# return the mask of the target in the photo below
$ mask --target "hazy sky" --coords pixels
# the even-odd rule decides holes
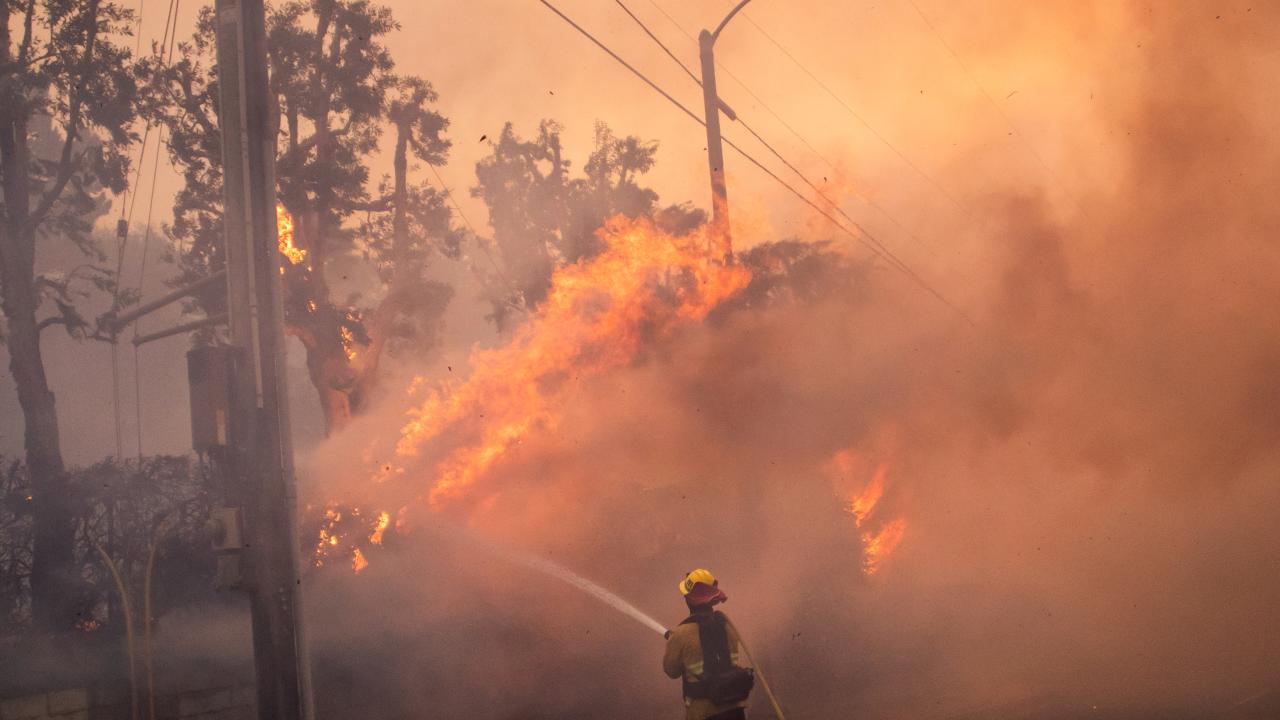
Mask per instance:
[[[1134,28],[1126,11],[1068,3],[929,2],[909,2],[869,3],[757,0],[725,30],[718,44],[721,96],[756,130],[830,195],[847,200],[846,210],[896,250],[919,262],[934,262],[952,243],[941,237],[913,237],[926,214],[970,224],[983,184],[1046,183],[1060,191],[1105,180],[1106,167],[1091,166],[1108,142],[1095,128],[1092,101],[1096,73],[1124,65]],[[483,219],[483,206],[467,197],[476,160],[488,152],[481,136],[495,137],[507,120],[528,136],[543,117],[563,122],[571,155],[580,165],[598,119],[622,133],[660,141],[659,163],[650,180],[666,200],[704,203],[709,195],[702,128],[586,40],[536,0],[400,1],[387,2],[403,28],[388,39],[400,71],[424,76],[436,86],[454,147],[444,176],[475,221]],[[561,0],[555,5],[700,115],[701,91],[614,3],[606,0]],[[744,238],[802,231],[817,216],[729,149],[730,198]],[[683,33],[714,26],[733,4],[727,0],[630,0],[628,6],[692,69],[698,67],[697,44]],[[741,128],[728,121],[724,132],[806,195],[813,194]],[[163,21],[160,0],[151,0],[144,15],[143,38],[154,39]],[[188,1],[180,9],[182,36],[188,36],[198,6]],[[960,160],[970,163],[964,183],[954,178]]]
[[[1168,24],[1179,15],[1216,12],[1186,6],[1101,3],[938,2],[929,0],[866,3],[757,0],[725,30],[718,44],[721,95],[755,129],[888,247],[963,306],[982,294],[982,256],[995,227],[983,204],[1009,190],[1043,195],[1049,206],[1068,216],[1088,195],[1107,192],[1123,168],[1124,131],[1115,102],[1146,81],[1149,48],[1179,40]],[[475,225],[484,232],[484,207],[468,195],[477,161],[507,120],[529,136],[543,117],[564,123],[566,147],[580,169],[597,121],[660,143],[657,166],[647,179],[666,202],[690,201],[705,206],[709,195],[703,130],[535,0],[399,1],[388,2],[403,28],[388,39],[401,72],[419,74],[435,84],[454,145],[443,175]],[[99,457],[115,445],[97,429],[109,407],[109,354],[103,346],[77,345],[51,332],[46,342],[54,390],[62,397],[74,396],[88,413],[63,407],[67,456],[79,463]],[[726,160],[736,241],[743,244],[785,235],[838,238],[863,255],[865,251],[730,150]],[[612,1],[558,0],[557,6],[698,113],[701,91]],[[687,65],[697,67],[696,44],[683,34],[716,24],[733,3],[717,0],[629,0],[630,7]],[[185,396],[180,337],[145,349],[166,372],[142,373],[162,397]],[[170,432],[158,447],[176,452],[185,448],[185,408],[162,402],[164,413],[148,424]],[[813,194],[735,123],[726,122],[725,133],[811,198]],[[153,222],[166,222],[177,179],[162,158]],[[483,328],[477,313],[467,312],[449,325],[458,357]],[[165,3],[145,2],[141,32],[144,46],[160,36]],[[0,447],[10,454],[20,447],[20,419],[15,411],[0,421]],[[188,1],[179,6],[180,38],[189,37],[199,5]],[[126,277],[137,273],[137,242],[126,261]],[[146,217],[141,203],[133,227],[141,227]],[[139,196],[150,195],[147,172]],[[1071,262],[1093,262],[1086,253]]]
[[[1207,718],[1276,686],[1277,470],[1280,466],[1280,329],[1274,305],[1278,253],[1280,5],[1260,2],[905,0],[874,2],[755,0],[719,42],[722,96],[741,116],[974,321],[969,324],[887,268],[817,291],[812,301],[734,312],[657,342],[653,353],[616,371],[566,383],[562,423],[531,430],[477,482],[477,528],[580,569],[646,607],[677,611],[676,573],[706,562],[733,580],[731,611],[768,650],[787,698],[812,717],[855,714],[830,703],[854,695],[878,717],[1029,717],[1036,706],[1105,709],[1108,720],[1144,717],[1132,709],[1177,707]],[[472,561],[422,533],[342,591],[313,593],[332,653],[352,665],[327,671],[409,704],[435,702],[443,687],[472,715],[497,717],[500,697],[475,713],[475,699],[496,688],[555,717],[565,698],[666,702],[652,642],[496,562]],[[662,144],[649,183],[669,202],[707,203],[703,130],[534,0],[415,2],[390,2],[403,28],[389,40],[400,69],[434,82],[455,148],[443,173],[481,232],[483,207],[467,197],[475,163],[507,120],[527,137],[544,117],[563,123],[568,151],[580,167],[596,120]],[[393,443],[404,420],[403,401],[385,401],[318,451],[314,392],[301,372],[292,373],[303,497],[367,493],[377,443]],[[86,463],[112,451],[110,354],[102,344],[75,344],[53,331],[44,343],[69,463]],[[856,562],[861,548],[821,469],[844,448],[891,465],[886,509],[907,519],[908,534],[885,572],[866,582]],[[726,156],[736,240],[839,238],[822,219],[731,152]],[[183,338],[148,345],[141,357],[147,453],[189,448]],[[610,0],[554,0],[567,13],[697,112],[700,91]],[[691,32],[718,23],[730,0],[627,0],[629,6],[691,66],[695,46],[661,11]],[[492,334],[463,285],[440,354],[399,360],[396,368],[436,381],[465,366],[468,343]],[[21,448],[21,422],[6,374],[0,374],[0,451]],[[132,353],[121,352],[127,451],[132,451]],[[420,492],[439,480],[426,452],[400,481]],[[724,131],[793,184],[798,181],[732,122]],[[157,36],[164,4],[148,0],[143,35]],[[162,175],[155,220],[166,220],[173,175]],[[593,658],[601,680],[581,684],[581,657]],[[496,617],[513,632],[472,633]],[[186,36],[198,6],[181,5]]]

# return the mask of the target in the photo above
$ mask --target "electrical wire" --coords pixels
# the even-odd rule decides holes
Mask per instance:
[[[914,0],[907,0],[925,25],[951,57],[971,83],[1004,121],[1028,152],[1081,214],[1085,214],[1081,204],[1066,186],[1060,177],[1037,150],[1012,119],[977,80],[955,50],[947,41],[943,35],[928,18]]]
[[[139,267],[138,282],[138,300],[142,299],[148,258],[160,158],[165,139],[165,128],[161,127],[157,140],[154,157],[142,251]],[[135,419],[138,464],[140,469],[143,458],[143,440],[141,378],[140,365],[140,346],[136,341],[139,336],[139,326],[142,318],[138,317],[132,324],[133,336],[133,352]],[[165,60],[166,65],[171,65],[176,41],[178,13],[180,9],[180,0],[171,0],[161,45],[162,58],[165,44],[168,43],[168,54]],[[144,142],[137,175],[140,176],[145,155],[145,138],[151,128],[148,120],[148,132],[144,134]],[[137,195],[136,189],[132,198],[136,201]],[[119,275],[117,275],[117,290],[119,285]],[[132,204],[128,215],[132,216]]]
[[[822,190],[747,123],[739,112],[736,121],[764,147],[806,184],[820,197],[830,205],[832,209],[861,231],[867,233],[855,220],[844,211],[836,201],[825,194]],[[621,0],[614,0],[645,32],[656,43],[675,61],[683,67],[685,66],[675,56],[627,7]],[[911,269],[878,241],[873,238],[873,242],[904,272],[910,274]],[[920,243],[920,239],[904,227],[889,213],[878,206],[873,204],[878,209],[916,242]]]
[[[811,188],[813,192],[829,204],[833,210],[862,232],[890,259],[905,273],[911,274],[912,270],[901,260],[876,239],[842,209],[837,202],[827,195],[777,150],[753,129],[740,119],[739,124],[760,143],[807,185]]]
[[[751,100],[755,100],[755,104],[761,106],[769,114],[773,115],[773,119],[777,121],[784,128],[803,145],[808,149],[811,154],[820,160],[830,169],[839,171],[835,164],[824,155],[810,142],[793,127],[775,110],[768,103],[763,100],[740,78],[736,76],[730,68],[726,67],[721,61],[717,61],[716,68],[723,70],[724,74],[729,77],[741,87],[743,91],[751,97]],[[905,225],[898,219],[871,196],[860,190],[859,186],[853,186],[852,191],[857,197],[867,205],[885,218],[904,234],[930,254],[936,256],[937,252],[929,243],[925,242]],[[681,24],[657,3],[657,0],[649,0],[649,4],[654,6],[655,9],[674,26],[690,40],[696,42],[696,38]],[[746,131],[757,137],[759,137],[742,117],[740,112],[737,120]]]
[[[514,280],[495,260],[489,245],[492,241],[484,238],[479,234],[454,197],[435,165],[429,162],[425,162],[431,170],[446,197],[450,202],[457,213],[476,239],[478,245],[496,274],[506,285],[508,290],[517,300],[510,302],[511,306],[518,309],[523,307],[523,296],[519,291],[519,286]],[[475,265],[471,264],[472,272],[478,271]]]
[[[816,157],[834,171],[838,168],[820,152],[769,105],[763,100],[743,81],[729,68],[721,62],[717,62],[717,67],[736,83],[759,105],[763,108]],[[696,43],[697,39],[654,0],[648,2],[675,27],[691,41]],[[874,207],[879,207],[869,201],[867,197],[859,193],[861,197]]]
[[[854,232],[792,186],[730,139],[722,138],[723,142],[731,147],[741,156],[775,181],[846,234],[869,249],[873,254],[901,270],[875,246],[880,242],[861,226],[855,226],[861,234]],[[626,68],[697,123],[705,126],[705,121],[609,48],[553,5],[547,0],[538,0],[546,7],[611,57]],[[972,326],[972,321],[964,312],[921,278],[918,274],[911,272],[907,275],[921,288],[950,309]]]
[[[122,212],[121,217],[126,219],[127,224],[131,226],[134,208],[137,198],[137,191],[145,161],[146,150],[148,146],[148,141],[152,126],[152,122],[149,117],[146,122],[138,160],[138,166],[135,172],[134,184],[128,188],[133,191],[129,196],[127,207],[127,217],[124,211],[126,203],[122,203]],[[173,43],[170,37],[170,30],[171,24],[175,41],[177,20],[176,15],[178,0],[170,0],[169,7],[160,44],[162,55],[165,44],[170,44],[170,62],[171,60]]]
[[[454,197],[434,163],[426,162],[435,177],[445,196],[450,202],[456,212],[471,232],[479,240],[483,240]],[[506,276],[496,263],[486,242],[477,242],[496,273]]]
[[[872,134],[880,142],[897,156],[905,164],[970,218],[974,215],[970,209],[951,193],[937,180],[922,169],[903,152],[894,145],[859,113],[839,96],[827,85],[805,66],[784,46],[744,12],[742,17],[774,45],[793,63]]]
[[[616,4],[649,36],[675,63],[681,67],[694,83],[701,87],[702,83],[701,79],[693,73],[691,69],[687,66],[646,26],[644,22],[633,13],[622,0],[615,0]]]

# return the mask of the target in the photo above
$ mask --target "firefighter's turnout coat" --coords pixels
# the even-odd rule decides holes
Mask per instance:
[[[690,622],[673,627],[667,643],[663,661],[664,672],[671,678],[681,678],[688,683],[701,681],[704,672],[699,627],[696,623]],[[745,706],[746,701],[725,705],[716,705],[710,699],[685,697],[686,720],[704,720],[717,714]],[[729,624],[726,631],[732,664],[739,665],[740,641],[735,629]],[[712,611],[707,609],[698,612],[710,615]]]

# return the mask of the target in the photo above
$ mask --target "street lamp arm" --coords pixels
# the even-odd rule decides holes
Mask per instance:
[[[750,0],[741,0],[728,14],[711,34],[714,41],[728,23]]]

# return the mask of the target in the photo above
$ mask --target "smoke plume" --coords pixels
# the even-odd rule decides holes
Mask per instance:
[[[1089,125],[1060,139],[1065,147],[1080,142],[1078,163],[996,177],[1008,156],[955,148],[932,159],[974,220],[923,219],[915,234],[954,242],[936,252],[926,275],[974,319],[971,325],[883,264],[846,263],[854,282],[823,284],[814,296],[739,307],[664,326],[626,362],[578,375],[578,357],[530,382],[558,383],[554,419],[522,429],[467,487],[466,501],[411,502],[403,532],[393,532],[363,573],[324,572],[310,591],[322,702],[335,716],[365,714],[517,717],[675,716],[680,690],[658,673],[659,642],[650,632],[588,597],[465,542],[450,524],[576,569],[674,625],[683,613],[674,585],[685,570],[705,565],[722,577],[732,614],[792,717],[1071,718],[1264,717],[1274,709],[1280,625],[1276,617],[1280,448],[1280,316],[1275,313],[1277,149],[1274,139],[1276,10],[1259,2],[1173,7],[1136,4],[1086,13],[1048,7],[1022,35],[1027,56],[977,56],[971,66],[1038,61],[1035,42],[1058,52],[1075,36],[1096,36],[1073,61],[1097,69]],[[315,453],[307,472],[312,503],[380,498],[373,477],[408,419],[406,401],[388,396],[382,409]],[[849,507],[882,467],[886,491],[869,522],[904,521],[902,542],[869,576],[864,570],[866,536]],[[426,498],[438,484],[433,465],[469,440],[445,433],[390,482]],[[1062,103],[1015,130],[1037,137],[1080,111]],[[993,23],[951,29],[972,52]],[[992,110],[979,100],[962,122]],[[838,239],[815,224],[802,235]]]

